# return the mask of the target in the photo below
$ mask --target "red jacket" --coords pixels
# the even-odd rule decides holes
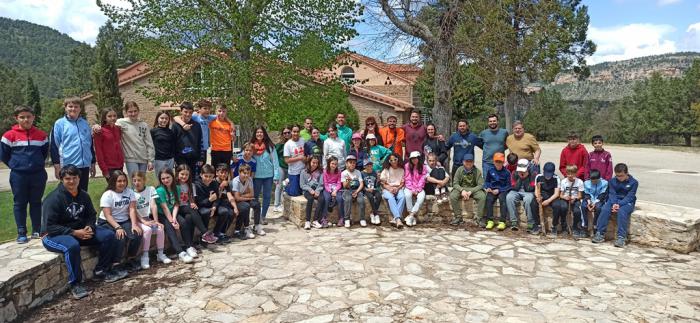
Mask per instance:
[[[586,167],[589,159],[589,155],[587,150],[583,144],[579,144],[576,148],[571,149],[568,145],[563,148],[560,157],[560,165],[559,169],[563,176],[566,176],[566,166],[572,164],[577,166],[578,168],[576,176],[582,180],[584,180],[587,173]]]
[[[114,126],[102,125],[100,133],[94,134],[93,139],[94,140],[95,152],[98,165],[103,174],[107,175],[110,169],[123,169],[124,161],[124,155],[121,146],[121,128]]]

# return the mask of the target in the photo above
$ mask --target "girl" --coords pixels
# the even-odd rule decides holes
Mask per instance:
[[[403,164],[400,156],[396,153],[392,153],[386,160],[384,163],[382,172],[380,176],[380,180],[382,184],[383,190],[382,194],[383,198],[387,200],[389,208],[393,217],[390,223],[395,224],[397,228],[401,228],[403,225],[401,219],[401,217],[405,202],[404,195],[404,168],[400,166]]]
[[[257,164],[256,160],[253,157],[253,145],[250,143],[245,143],[243,146],[243,154],[242,158],[233,157],[233,162],[231,166],[231,170],[234,177],[238,176],[240,165],[246,164],[250,166],[253,174],[256,172]]]
[[[391,155],[391,151],[385,147],[377,144],[377,137],[373,134],[369,134],[366,138],[369,148],[369,155],[370,159],[373,163],[373,170],[376,172],[380,172],[385,161],[388,156]]]
[[[415,216],[420,209],[425,199],[424,187],[427,174],[427,167],[424,167],[423,163],[423,159],[419,151],[412,151],[409,156],[409,161],[404,167],[404,181],[405,185],[404,194],[407,209],[410,213],[406,218],[406,225],[410,227],[416,224]],[[412,204],[415,197],[416,203]]]
[[[198,207],[194,201],[194,189],[192,183],[192,178],[190,168],[186,164],[182,164],[177,167],[176,172],[178,187],[180,191],[179,198],[179,212],[184,220],[184,223],[179,223],[182,225],[181,234],[186,248],[186,252],[194,259],[198,256],[197,251],[194,247],[194,232],[195,226],[202,234],[202,241],[208,243],[214,243],[218,240],[211,231],[208,231],[203,221],[202,216],[197,212]]]
[[[122,148],[124,152],[127,173],[131,176],[137,171],[145,172],[146,170],[153,171],[154,147],[149,127],[147,124],[139,119],[139,106],[133,101],[127,101],[124,106],[123,110],[126,114],[126,118],[121,118],[115,123],[122,129]]]
[[[311,214],[314,200],[318,200],[318,202],[313,223],[313,227],[317,229],[323,227],[320,223],[322,211],[325,206],[325,201],[323,197],[323,175],[320,166],[321,163],[319,155],[312,155],[309,160],[306,168],[301,174],[300,184],[305,198],[307,199],[306,210],[306,220],[304,228],[308,231],[311,227]]]
[[[306,156],[308,161],[312,155],[319,155],[319,161],[322,154],[323,148],[323,141],[321,137],[320,131],[314,127],[311,131],[311,137],[309,141],[305,142],[304,147],[304,155]]]
[[[155,189],[158,196],[156,203],[158,206],[158,221],[163,224],[165,232],[172,247],[178,254],[179,259],[186,263],[190,263],[194,260],[189,254],[182,249],[176,230],[180,230],[180,223],[185,223],[184,219],[179,213],[179,204],[180,189],[175,183],[175,176],[171,168],[164,168],[158,175],[160,185]]]
[[[114,259],[119,259],[123,254],[124,248],[128,242],[127,256],[127,269],[135,270],[140,265],[128,260],[136,256],[140,243],[142,233],[136,213],[136,197],[133,191],[128,186],[128,179],[125,173],[120,170],[115,170],[110,174],[107,187],[100,200],[100,204],[101,210],[97,224],[114,232],[117,243]]]
[[[157,177],[164,169],[168,169],[172,170],[174,166],[175,144],[176,139],[174,134],[170,128],[170,124],[171,118],[167,111],[160,111],[156,114],[156,118],[153,127],[150,131],[155,151],[154,170]]]
[[[346,156],[346,152],[345,141],[338,137],[337,126],[335,123],[331,123],[327,128],[328,132],[328,138],[324,141],[323,146],[323,152],[324,160],[327,161],[331,157],[335,157],[338,162],[338,168],[343,171],[344,167],[344,164]],[[324,168],[326,168],[328,164],[324,163]]]
[[[299,136],[300,128],[298,125],[292,125],[291,130],[292,134],[290,139],[285,143],[284,154],[285,161],[288,165],[288,178],[285,190],[288,196],[299,196],[303,193],[300,187],[300,175],[304,170],[305,166],[304,147],[304,140]]]
[[[327,166],[324,171],[322,180],[324,189],[323,194],[324,201],[326,202],[327,209],[323,210],[323,216],[321,222],[323,229],[328,227],[327,213],[332,211],[337,202],[337,199],[340,198],[341,204],[338,212],[339,214],[339,221],[338,219],[339,226],[343,226],[344,213],[342,199],[338,194],[338,193],[342,187],[340,180],[341,173],[338,168],[338,161],[336,157],[330,156],[326,162]]]
[[[284,145],[291,137],[291,127],[287,125],[280,133],[279,143],[275,144],[275,149],[277,154],[277,158],[279,162],[279,168],[280,172],[279,181],[281,183],[286,179],[287,175],[288,166],[283,157]],[[283,185],[276,185],[275,190],[275,203],[274,212],[282,212],[282,193]]]
[[[375,117],[369,116],[371,117],[366,118],[364,131],[362,135],[362,138],[367,138],[368,133],[369,134],[373,134],[376,138],[377,136],[377,143],[379,146],[383,146],[383,143],[381,139],[381,136],[379,136],[379,126],[376,121]]]
[[[364,165],[364,161],[369,157],[364,146],[361,134],[359,132],[352,135],[350,151],[347,155],[352,155],[356,157],[356,168],[359,170],[363,169]]]
[[[146,172],[138,171],[132,175],[132,182],[136,199],[136,209],[138,216],[140,228],[143,230],[143,253],[141,259],[141,269],[147,269],[150,267],[149,260],[149,252],[152,232],[155,231],[157,236],[156,240],[157,244],[157,260],[168,265],[171,261],[164,253],[164,248],[165,234],[163,224],[159,223],[157,216],[158,213],[156,200],[158,197],[156,190],[153,186],[145,186],[146,180]]]
[[[100,130],[94,132],[94,139],[95,155],[99,167],[103,175],[108,182],[111,172],[115,170],[122,170],[124,163],[124,156],[121,145],[121,129],[115,124],[117,120],[117,114],[115,110],[111,108],[105,108],[101,114],[101,123]]]
[[[428,124],[426,127],[427,136],[423,144],[423,152],[424,156],[429,156],[431,152],[436,155],[438,161],[443,168],[447,165],[448,155],[448,151],[445,147],[445,143],[444,138],[441,138],[437,133],[436,128],[434,124]]]
[[[233,143],[235,140],[234,123],[227,117],[227,106],[221,103],[216,106],[216,119],[212,121],[208,124],[208,129],[210,137],[212,165],[215,166],[221,163],[227,164],[231,161],[233,153],[232,152]]]
[[[279,176],[279,163],[274,145],[264,127],[260,126],[255,131],[255,135],[250,142],[253,146],[253,151],[257,169],[253,177],[254,191],[254,196],[257,200],[262,192],[261,219],[261,224],[267,225],[266,216],[270,203],[273,181],[276,185],[280,185]],[[259,224],[256,229],[258,235],[265,235],[265,232]]]

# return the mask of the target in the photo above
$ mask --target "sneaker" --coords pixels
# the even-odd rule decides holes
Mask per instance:
[[[220,244],[227,244],[231,243],[231,238],[225,234],[223,233],[221,233],[217,235],[216,236],[218,240],[217,243]]]
[[[395,221],[396,227],[400,229],[401,228],[403,227],[403,224],[400,218],[397,218]]]
[[[497,226],[497,230],[501,231],[505,229],[506,227],[506,223],[504,222],[499,222]]]
[[[360,223],[361,227],[365,227],[367,226],[367,222],[364,220],[360,220]]]
[[[98,273],[95,273],[95,276],[101,278],[104,282],[109,283],[115,282],[122,279],[126,278],[129,274],[125,271],[121,270],[112,270],[108,272],[98,275]]]
[[[556,227],[553,227],[551,230],[550,235],[551,237],[556,238],[557,238],[558,232],[558,231]]]
[[[480,228],[485,228],[487,224],[485,219],[483,218],[482,218],[478,220],[478,224]]]
[[[614,246],[619,248],[623,248],[624,247],[626,243],[626,239],[624,237],[618,236],[614,243]]]
[[[530,234],[535,235],[539,235],[541,232],[541,227],[538,225],[534,225],[530,231],[529,232]]]
[[[450,224],[453,226],[457,226],[463,223],[463,219],[461,218],[454,218],[451,222]]]
[[[310,230],[311,228],[311,223],[310,221],[306,221],[304,227],[305,230]]]
[[[575,241],[576,240],[577,240],[581,238],[581,233],[578,229],[574,229],[576,230],[573,230],[573,235],[572,235]]]
[[[76,284],[76,285],[71,286],[71,293],[74,299],[78,300],[88,296],[90,293],[87,289],[80,284]]]
[[[171,259],[168,257],[163,253],[159,253],[158,255],[157,253],[157,261],[163,263],[163,264],[167,264],[171,263]]]
[[[249,227],[245,229],[245,233],[247,238],[249,239],[253,239],[255,238],[255,234],[254,234],[252,229]]]
[[[317,221],[313,221],[311,225],[312,225],[313,228],[318,229],[322,228],[322,224]]]
[[[406,219],[406,225],[410,227],[414,226],[416,224],[416,220],[414,215],[409,215]]]
[[[266,219],[262,219],[261,222],[262,225],[268,225],[268,221]]]
[[[344,224],[345,228],[350,228],[351,226],[351,221],[349,220],[345,221],[344,220]]]
[[[241,240],[247,240],[248,238],[246,233],[245,230],[239,230],[241,231],[237,231],[234,233],[237,238]]]
[[[273,212],[280,213],[282,212],[282,207],[281,205],[277,205],[279,206],[275,206],[273,209]]]
[[[381,225],[381,219],[379,215],[375,214],[374,217],[375,215],[375,225]]]
[[[327,219],[325,218],[324,217],[321,221],[321,224],[322,228],[328,228],[330,226]]]
[[[488,220],[485,226],[485,229],[489,230],[493,229],[494,225],[494,222],[492,220]]]
[[[191,263],[193,262],[193,258],[185,251],[181,251],[178,256],[181,261],[185,263]]]
[[[142,269],[149,269],[150,267],[149,261],[149,257],[148,253],[144,253],[141,258],[140,261],[140,265]]]
[[[186,249],[186,253],[191,257],[193,258],[197,258],[198,256],[197,250],[194,247],[190,247]]]
[[[31,236],[31,239],[40,239],[40,235],[39,232],[33,232]]]
[[[528,233],[532,233],[531,232],[534,226],[533,224],[528,223],[527,226],[526,232]]]
[[[519,229],[519,227],[517,221],[513,221],[515,222],[511,222],[510,229],[513,231],[518,231]]]
[[[342,219],[339,219],[337,223],[337,227],[343,227],[344,225],[344,219],[340,218]]]
[[[28,243],[29,240],[26,235],[19,235],[16,240],[17,244],[24,244]]]
[[[219,240],[218,239],[212,232],[209,231],[203,234],[201,239],[202,241],[210,244],[215,243]]]
[[[260,236],[265,236],[266,234],[266,233],[263,229],[261,224],[257,224],[259,225],[256,225],[256,229],[255,234],[259,235]]]
[[[396,220],[395,218],[391,218],[389,221],[390,226],[391,225],[395,225],[396,224]]]
[[[593,243],[601,243],[605,241],[604,237],[600,232],[596,232],[594,236],[591,241]]]

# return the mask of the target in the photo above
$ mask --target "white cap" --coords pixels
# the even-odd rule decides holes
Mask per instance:
[[[367,140],[374,139],[376,140],[376,136],[375,135],[370,133],[371,134],[367,134],[366,137]]]
[[[527,172],[528,170],[529,162],[528,160],[523,158],[518,160],[517,165],[516,171],[519,172]]]
[[[409,156],[409,160],[411,158],[418,158],[422,155],[421,154],[419,151],[412,151]]]

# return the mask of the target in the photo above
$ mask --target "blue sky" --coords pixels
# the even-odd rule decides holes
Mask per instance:
[[[598,52],[589,59],[589,63],[627,59],[642,56],[683,51],[700,51],[700,0],[583,0],[588,7],[590,16],[589,37],[598,44]],[[93,44],[99,28],[106,20],[93,0],[0,0],[0,16],[25,20],[55,28],[77,40]],[[376,51],[376,42],[367,43],[366,37],[361,37],[351,42],[351,49],[380,59],[394,61],[411,48],[400,44],[389,50]],[[364,25],[357,28],[364,36],[376,32],[372,26]],[[107,3],[117,3],[121,0],[106,0]]]

